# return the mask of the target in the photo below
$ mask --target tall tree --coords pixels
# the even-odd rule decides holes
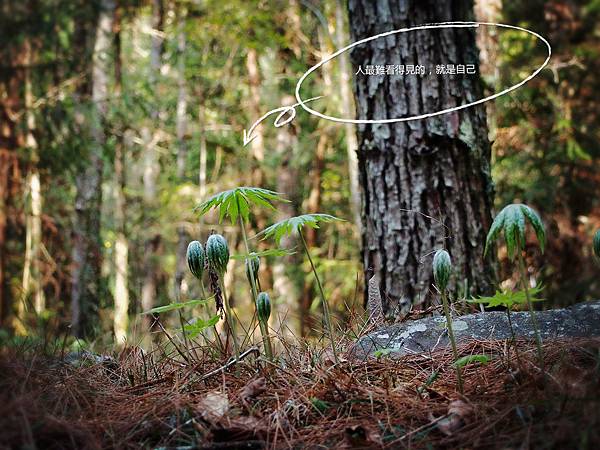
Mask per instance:
[[[162,238],[160,233],[155,225],[153,214],[157,207],[157,182],[160,171],[159,156],[157,145],[160,138],[160,117],[158,105],[153,105],[151,116],[151,127],[146,126],[142,130],[142,139],[144,143],[143,161],[144,165],[143,184],[144,193],[143,198],[145,207],[144,216],[145,227],[148,233],[145,244],[144,263],[144,276],[142,290],[142,308],[145,312],[155,306],[158,286],[158,263],[156,255],[160,246]],[[160,98],[157,94],[158,82],[160,76],[164,46],[164,39],[163,35],[165,16],[165,8],[163,0],[152,0],[152,36],[150,54],[150,88],[156,101]],[[152,324],[152,316],[148,315],[146,319],[148,324]]]
[[[101,262],[100,219],[101,214],[103,158],[106,139],[104,124],[108,110],[108,86],[112,29],[115,4],[113,0],[100,0],[93,47],[91,83],[84,82],[81,89],[82,101],[88,100],[87,108],[88,114],[83,114],[91,137],[90,147],[75,180],[76,187],[73,259],[73,275],[71,301],[72,311],[72,332],[79,337],[91,335],[96,324],[100,294]],[[85,24],[80,24],[79,38],[84,50],[87,50],[88,34]],[[91,85],[91,102],[86,92]]]
[[[178,90],[176,112],[177,162],[177,177],[179,182],[184,182],[187,156],[187,121],[187,88],[185,68],[185,59],[186,43],[185,24],[186,10],[178,11],[177,34],[177,80]],[[185,225],[182,222],[177,229],[178,241],[176,255],[177,259],[176,264],[175,286],[176,298],[179,299],[182,283],[187,269],[186,260],[186,251],[189,238]],[[202,155],[200,158],[202,165]]]
[[[24,142],[30,153],[30,168],[26,183],[26,192],[29,198],[29,203],[26,215],[26,243],[22,285],[22,300],[18,305],[23,308],[31,299],[34,310],[38,314],[45,310],[45,301],[40,270],[40,263],[42,240],[42,222],[41,218],[42,204],[42,199],[40,175],[38,168],[39,159],[37,142],[34,133],[36,127],[33,106],[33,93],[31,68],[33,64],[34,56],[31,39],[27,37],[24,42],[25,61],[24,74],[25,81],[24,86],[24,105],[25,109],[24,118],[24,127],[25,135]]]
[[[351,123],[344,123],[345,133],[346,148],[348,163],[348,171],[350,186],[351,203],[354,221],[360,233],[361,221],[361,202],[358,172],[357,141],[355,125]],[[339,56],[339,87],[341,99],[340,106],[343,117],[351,118],[355,109],[351,93],[351,84],[350,61],[346,52]],[[342,48],[347,45],[348,34],[344,18],[344,12],[341,0],[335,0],[335,31],[334,35],[335,45],[337,49]]]
[[[363,262],[366,270],[370,265],[379,273],[384,299],[384,309],[387,314],[403,314],[413,305],[421,305],[431,301],[433,279],[429,265],[422,260],[436,248],[446,247],[452,255],[456,273],[452,283],[474,294],[489,290],[492,275],[490,265],[484,264],[483,247],[486,232],[491,222],[493,189],[490,174],[490,144],[487,137],[485,107],[479,106],[428,119],[390,124],[358,125],[359,166],[363,205]],[[421,65],[433,70],[433,75],[373,76],[359,74],[355,76],[355,96],[358,119],[384,119],[406,117],[453,107],[481,98],[482,89],[479,75],[436,75],[436,64],[470,64],[479,67],[474,29],[459,28],[437,30],[424,30],[397,34],[355,47],[351,53],[354,73],[359,66],[384,64]],[[356,41],[386,31],[429,23],[473,19],[473,5],[471,0],[399,0],[393,1],[349,0],[349,12],[352,40]],[[443,223],[433,220],[429,216],[441,217]]]
[[[116,233],[114,256],[115,277],[114,298],[114,319],[113,324],[116,344],[122,344],[126,338],[129,321],[128,311],[129,307],[129,287],[128,283],[129,267],[128,255],[129,249],[126,231],[127,203],[125,191],[126,183],[125,164],[126,148],[124,140],[124,126],[119,125],[116,135],[114,162],[115,190],[115,209],[114,213]],[[113,27],[114,33],[114,93],[116,100],[120,101],[122,93],[122,52],[121,19],[122,9],[119,4],[115,9],[115,14]]]

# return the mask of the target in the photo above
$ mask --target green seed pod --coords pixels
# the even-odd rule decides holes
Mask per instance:
[[[447,286],[450,277],[452,266],[451,260],[450,256],[446,250],[438,250],[435,254],[433,261],[433,270],[435,282],[437,287],[441,290],[445,290]]]
[[[202,277],[205,264],[205,252],[203,247],[201,243],[197,241],[193,241],[188,244],[186,256],[188,265],[190,271],[196,278],[201,279]]]
[[[260,258],[257,256],[253,256],[245,260],[246,275],[250,283],[252,284],[252,281],[258,281],[258,275],[260,267]]]
[[[595,234],[593,240],[593,247],[596,257],[600,259],[600,230],[598,230]]]
[[[206,243],[206,256],[210,267],[211,267],[218,273],[222,275],[226,272],[229,259],[229,248],[226,240],[222,235],[216,234],[211,234]]]
[[[268,322],[271,312],[271,305],[269,295],[265,292],[260,292],[257,297],[256,301],[257,311],[258,317],[261,322],[266,323]]]

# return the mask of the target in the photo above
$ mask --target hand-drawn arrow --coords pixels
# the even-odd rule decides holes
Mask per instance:
[[[300,105],[300,103],[296,103],[292,105],[280,107],[272,110],[260,117],[248,130],[243,130],[243,146],[247,145],[258,136],[253,134],[253,133],[259,123],[269,116],[277,112],[281,113],[277,117],[274,122],[274,127],[280,127],[292,121],[296,115],[296,107]],[[307,103],[324,97],[323,95],[303,100],[303,103]],[[285,120],[281,121],[281,120],[287,113],[291,114]]]

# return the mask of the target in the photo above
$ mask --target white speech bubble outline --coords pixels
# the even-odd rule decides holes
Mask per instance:
[[[463,109],[497,98],[520,87],[536,76],[548,63],[551,57],[552,51],[550,44],[546,39],[536,32],[520,27],[512,25],[488,22],[472,22],[454,21],[452,22],[446,22],[430,24],[408,28],[403,28],[386,32],[357,41],[335,52],[314,66],[304,73],[297,83],[295,91],[295,96],[300,106],[309,113],[327,120],[343,123],[363,124],[392,123],[422,119],[444,114]],[[502,27],[522,31],[530,34],[541,40],[547,47],[548,51],[548,55],[543,64],[524,80],[497,93],[467,104],[430,113],[401,118],[373,120],[361,119],[345,119],[327,115],[319,112],[307,106],[300,96],[300,89],[302,84],[309,75],[331,60],[354,47],[373,40],[395,34],[417,30],[444,28],[478,28],[480,25]]]

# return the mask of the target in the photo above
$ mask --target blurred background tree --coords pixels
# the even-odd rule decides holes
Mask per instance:
[[[241,253],[239,228],[219,223],[214,215],[199,219],[192,208],[209,195],[235,186],[256,184],[282,192],[292,201],[278,212],[253,215],[251,236],[277,219],[302,212],[327,212],[349,221],[306,236],[320,271],[326,272],[324,288],[339,320],[362,308],[362,273],[356,199],[355,129],[314,118],[300,110],[291,125],[275,129],[268,120],[258,127],[259,138],[242,148],[242,131],[266,111],[295,101],[290,96],[300,75],[327,54],[349,42],[347,5],[342,0],[264,0],[260,1],[170,0],[7,0],[0,4],[0,279],[0,319],[6,332],[27,334],[34,330],[67,329],[73,318],[72,306],[88,308],[92,331],[76,331],[108,342],[146,339],[152,320],[138,314],[154,306],[201,296],[200,288],[182,263],[187,240],[205,240],[213,228],[226,236],[234,253]],[[490,113],[496,207],[520,199],[540,211],[550,230],[548,252],[543,258],[533,248],[528,254],[531,277],[546,284],[547,307],[600,297],[600,283],[594,274],[589,246],[592,230],[600,225],[598,120],[600,1],[492,1],[499,21],[537,30],[551,41],[555,53],[549,68],[521,89],[499,99]],[[261,266],[261,287],[273,293],[272,326],[309,337],[321,313],[308,263],[295,254],[284,258],[267,258]],[[491,39],[487,58],[486,89],[492,91],[516,82],[544,59],[543,50],[524,34],[501,31]],[[353,115],[354,106],[349,86],[354,69],[343,58],[329,65],[303,87],[303,97],[327,94],[315,107],[341,116]],[[252,313],[243,265],[233,258],[225,281],[239,315],[249,320]],[[507,287],[513,285],[510,266],[502,264],[500,278]],[[264,249],[266,244],[252,240],[255,249]],[[198,309],[196,315],[213,314]],[[285,245],[296,246],[292,238]]]

